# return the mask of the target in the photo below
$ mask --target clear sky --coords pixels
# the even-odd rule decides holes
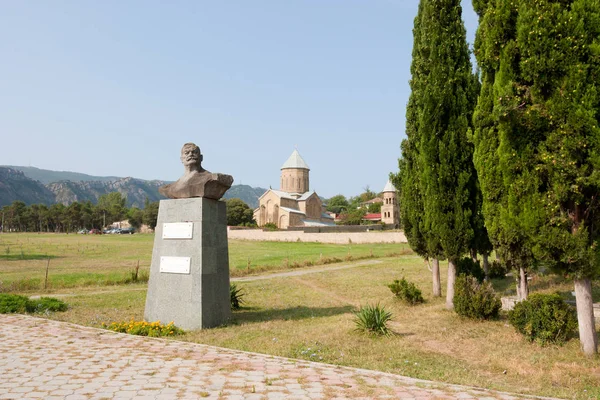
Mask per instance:
[[[311,169],[311,187],[324,197],[360,194],[367,185],[375,192],[382,190],[390,171],[396,171],[405,125],[405,108],[410,93],[409,88],[413,20],[417,12],[418,0],[202,0],[169,2],[141,0],[64,1],[56,0],[49,2],[1,1],[0,11],[0,165],[18,165],[107,176],[130,176],[143,179],[175,180],[184,172],[178,156],[183,143],[192,141],[199,145],[204,155],[204,168],[233,175],[237,184],[278,188],[280,167],[296,147]],[[470,1],[463,1],[463,15],[471,44],[477,23]]]

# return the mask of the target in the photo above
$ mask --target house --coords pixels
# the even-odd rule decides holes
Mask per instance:
[[[381,222],[382,217],[380,216],[383,214],[379,213],[367,213],[362,217],[362,221],[365,221],[371,223],[377,223]]]

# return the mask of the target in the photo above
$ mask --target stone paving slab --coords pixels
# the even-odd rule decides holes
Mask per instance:
[[[483,389],[425,381],[386,373],[271,356],[185,342],[135,336],[24,315],[0,315],[0,399],[200,399],[204,398],[239,400],[264,399],[269,400],[298,399],[358,399],[445,400],[450,399],[505,400],[530,399],[536,397],[490,391]]]

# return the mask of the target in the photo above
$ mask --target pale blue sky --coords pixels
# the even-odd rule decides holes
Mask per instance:
[[[409,94],[413,20],[418,7],[418,0],[353,0],[121,1],[0,1],[0,165],[29,165],[45,169],[75,171],[95,175],[130,176],[145,179],[175,180],[184,172],[178,158],[182,144],[191,140],[202,148],[205,169],[234,175],[235,183],[278,188],[280,168],[296,146],[311,169],[311,187],[324,197],[357,195],[368,185],[374,191],[381,191],[390,171],[396,171],[405,125],[405,109]],[[478,21],[469,1],[463,1],[463,15],[471,44]]]

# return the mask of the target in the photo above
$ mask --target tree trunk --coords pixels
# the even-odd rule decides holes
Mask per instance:
[[[453,301],[454,293],[454,285],[456,278],[456,260],[449,260],[448,263],[447,287],[446,302],[446,308],[452,310],[454,307]]]
[[[517,296],[519,301],[522,300],[526,300],[528,297],[528,289],[527,274],[526,270],[522,267],[520,267],[519,270],[519,277],[517,285]]]
[[[439,263],[439,259],[435,258],[433,260],[432,272],[433,282],[433,296],[436,297],[441,297],[442,295],[441,287],[440,274]]]
[[[485,280],[488,281],[489,279],[489,261],[488,259],[489,255],[484,253],[482,256],[483,258],[483,267],[485,276]]]
[[[595,323],[593,311],[593,307],[591,283],[591,279],[580,279],[574,281],[574,284],[576,296],[576,302],[580,341],[583,352],[588,356],[592,356],[597,353],[598,339],[595,327]]]
[[[477,262],[478,261],[477,256],[477,251],[475,249],[471,249],[470,252],[471,260],[472,258],[473,262]]]

